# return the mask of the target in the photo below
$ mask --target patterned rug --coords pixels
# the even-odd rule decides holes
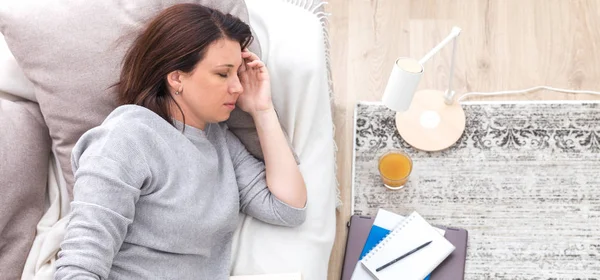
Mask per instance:
[[[356,106],[353,199],[353,213],[374,216],[379,207],[404,215],[416,210],[431,223],[466,228],[469,232],[469,244],[465,279],[600,279],[600,103],[472,103],[464,106],[467,118],[467,128],[461,139],[448,150],[432,153],[417,151],[404,142],[395,129],[395,113],[380,104],[361,103]],[[380,154],[393,149],[403,150],[413,157],[414,167],[409,183],[403,190],[395,191],[383,187],[378,174],[377,161]]]

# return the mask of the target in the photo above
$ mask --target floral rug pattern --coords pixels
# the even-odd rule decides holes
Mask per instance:
[[[353,198],[353,211],[357,214],[374,216],[380,207],[404,215],[416,210],[431,223],[464,228],[469,231],[469,244],[465,279],[600,279],[600,103],[471,103],[463,106],[467,117],[467,127],[464,134],[455,145],[444,151],[430,153],[415,150],[402,139],[395,128],[395,113],[378,103],[360,103],[356,105]],[[395,191],[384,188],[377,172],[377,160],[380,155],[391,150],[402,150],[412,157],[414,165],[409,182],[403,190]]]

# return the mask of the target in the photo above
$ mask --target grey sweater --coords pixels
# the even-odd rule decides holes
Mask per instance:
[[[228,279],[229,273],[232,238],[237,225],[240,211],[269,223],[285,226],[297,226],[305,220],[305,210],[291,207],[271,194],[266,185],[264,164],[253,157],[224,124],[208,124],[204,131],[187,125],[182,133],[183,123],[176,122],[177,128],[146,108],[133,105],[124,105],[114,110],[101,125],[85,133],[77,143],[72,152],[72,164],[76,179],[69,223],[58,257],[55,279]]]

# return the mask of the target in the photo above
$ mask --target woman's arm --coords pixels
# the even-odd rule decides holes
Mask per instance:
[[[272,103],[269,74],[265,65],[255,54],[245,50],[242,54],[245,63],[240,72],[240,80],[244,90],[238,100],[238,106],[252,116],[254,120],[263,152],[266,169],[266,179],[269,190],[281,201],[294,207],[303,208],[308,200],[304,181],[283,133]]]
[[[301,174],[281,128],[278,118],[273,108],[262,111],[258,111],[251,114],[253,117],[257,130],[265,161],[267,185],[269,189],[277,198],[293,207],[302,208],[306,205],[307,195],[304,180]]]
[[[284,202],[270,191],[267,185],[266,172],[265,164],[251,155],[245,147],[233,133],[226,131],[226,139],[234,168],[239,191],[240,210],[244,213],[263,221],[271,224],[292,227],[299,226],[305,221],[306,215],[306,211],[305,207],[295,207]]]
[[[119,163],[108,158],[97,156],[86,156],[79,161],[80,167],[75,173],[76,182],[74,188],[75,199],[71,204],[71,211],[69,215],[69,220],[56,264],[55,279],[107,279],[115,256],[119,250],[125,238],[128,226],[132,223],[135,210],[135,204],[139,197],[139,189],[132,185],[133,180],[130,175],[122,173],[123,167]]]
[[[119,128],[111,129],[100,127],[91,130],[82,136],[73,149],[72,158],[75,178],[74,195],[68,224],[56,265],[55,279],[108,279],[114,256],[119,250],[125,238],[128,226],[132,223],[135,213],[135,205],[140,196],[140,188],[149,175],[145,163],[139,155],[135,145],[130,145],[124,137],[114,137],[114,135],[130,135],[127,131],[132,131],[131,126],[125,124]]]

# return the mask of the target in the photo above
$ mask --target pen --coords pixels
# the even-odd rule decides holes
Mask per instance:
[[[397,262],[406,257],[412,254],[429,245],[433,241],[429,241],[421,245],[405,254],[391,261],[376,269],[376,272],[378,272]]]

